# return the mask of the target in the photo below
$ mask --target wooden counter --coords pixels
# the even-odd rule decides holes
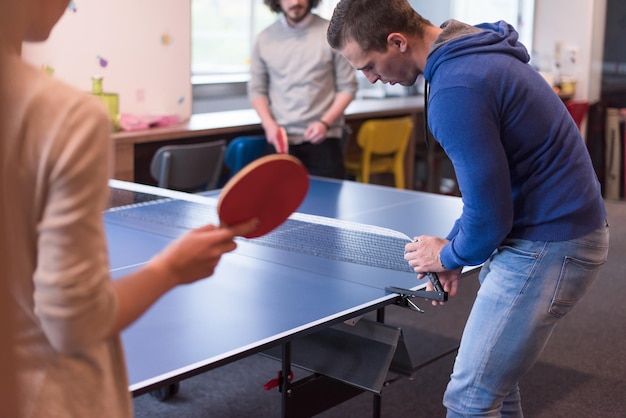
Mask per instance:
[[[235,136],[262,134],[263,132],[258,115],[253,109],[194,114],[186,122],[173,126],[133,132],[119,132],[113,134],[115,153],[115,163],[114,178],[148,184],[154,184],[154,180],[149,175],[149,165],[153,154],[161,146],[171,143],[195,143],[221,139],[232,140]],[[423,143],[423,96],[418,96],[354,100],[346,110],[345,117],[352,130],[354,136],[361,124],[367,119],[404,116],[409,115],[415,117],[415,129],[407,150],[406,165],[406,186],[412,189],[414,174],[414,164],[416,143]]]

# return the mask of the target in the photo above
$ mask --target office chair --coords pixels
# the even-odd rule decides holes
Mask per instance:
[[[346,172],[356,176],[357,181],[369,183],[370,174],[389,173],[394,175],[395,187],[405,189],[405,181],[404,160],[407,147],[413,128],[413,121],[411,117],[400,117],[402,118],[378,119],[370,119],[362,124],[357,133],[357,143],[361,149],[361,154],[347,154],[344,160]]]
[[[224,164],[230,171],[229,178],[231,177],[248,164],[254,160],[273,152],[273,148],[268,144],[265,135],[256,135],[252,136],[240,136],[235,138],[230,141],[226,149],[224,160]]]
[[[169,145],[159,148],[153,157],[151,162],[150,171],[153,178],[158,181],[158,187],[194,192],[215,189],[221,174],[226,146],[226,140],[220,140],[198,144]]]

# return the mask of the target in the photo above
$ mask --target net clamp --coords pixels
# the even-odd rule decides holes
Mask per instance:
[[[442,286],[436,273],[424,273],[435,289],[431,291],[423,290],[415,290],[417,291],[392,286],[386,287],[385,290],[391,292],[399,294],[401,299],[399,304],[422,313],[425,312],[410,300],[414,297],[443,302],[448,301],[448,292],[444,291]]]
[[[429,300],[443,301],[447,301],[448,297],[448,293],[434,290],[433,291],[419,290],[415,291],[407,289],[391,286],[385,288],[386,291],[400,294],[400,300],[398,304],[416,311],[423,313],[424,311],[412,301],[412,298],[421,298]]]

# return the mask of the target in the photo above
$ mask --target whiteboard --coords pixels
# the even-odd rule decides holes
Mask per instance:
[[[120,94],[120,113],[162,115],[177,115],[184,120],[190,117],[192,110],[192,90],[190,78],[190,15],[191,11],[190,0],[73,0],[52,32],[48,40],[42,43],[24,43],[22,54],[24,59],[36,67],[51,72],[53,76],[81,90],[91,91],[91,76],[98,75],[103,76],[103,88],[105,92]]]

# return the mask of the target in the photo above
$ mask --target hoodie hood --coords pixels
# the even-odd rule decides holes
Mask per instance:
[[[452,19],[443,23],[441,27],[443,30],[432,45],[427,61],[423,76],[429,81],[440,65],[446,61],[466,55],[470,55],[478,53],[493,53],[508,54],[515,57],[525,63],[529,63],[530,57],[526,49],[518,40],[519,36],[516,30],[509,24],[504,21],[500,21],[493,23],[485,23],[473,26]]]

